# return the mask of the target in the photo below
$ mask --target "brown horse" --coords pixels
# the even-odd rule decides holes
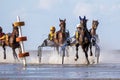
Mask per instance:
[[[98,44],[99,40],[98,36],[96,32],[97,28],[99,23],[98,20],[93,20],[92,23],[92,27],[89,31],[92,37],[91,39],[92,45],[93,46],[95,47],[95,56],[97,59],[97,64],[99,62],[100,50],[100,48]]]
[[[69,36],[69,32],[67,31],[66,30],[66,19],[63,20],[59,19],[60,22],[59,27],[60,25],[60,30],[56,32],[56,33],[55,37],[53,41],[47,40],[49,39],[45,39],[41,45],[39,46],[38,47],[38,52],[39,62],[41,62],[42,52],[42,48],[45,47],[50,46],[51,47],[55,47],[58,53],[59,53],[59,47],[61,47],[66,41]],[[62,51],[63,51],[63,50],[62,49]],[[64,51],[65,51],[65,50],[64,49]],[[63,54],[63,56],[64,56],[64,55]]]
[[[19,48],[20,53],[21,51],[21,50],[20,46],[18,42],[16,42],[16,39],[19,35],[18,28],[16,26],[15,28],[13,24],[13,29],[12,33],[5,34],[5,38],[2,42],[2,45],[1,45],[4,51],[4,59],[6,59],[6,46],[7,46],[11,47],[13,52],[13,56],[15,60],[18,60],[17,54],[15,50],[17,48]]]
[[[87,64],[89,64],[90,63],[88,59],[88,48],[90,48],[90,55],[92,56],[93,55],[92,52],[91,37],[91,36],[87,28],[87,20],[85,16],[83,17],[85,18],[81,18],[79,15],[81,29],[80,34],[79,41],[80,42],[76,44],[76,54],[75,61],[79,58],[78,55],[78,51],[80,44],[82,48],[82,49],[85,54],[86,60],[87,60]]]
[[[90,33],[92,36],[96,35],[96,31],[99,23],[98,20],[93,20],[92,23],[92,28],[90,29]]]
[[[61,47],[64,46],[64,43],[66,43],[68,38],[70,37],[69,31],[66,31],[66,19],[63,20],[59,19],[60,22],[59,27],[60,25],[60,30],[56,32],[56,44],[58,44],[61,48],[62,54],[62,65],[64,61],[65,52],[66,50],[66,54],[68,57],[68,47],[64,48]]]
[[[60,46],[64,45],[63,44],[67,39],[68,37],[69,39],[69,31],[66,31],[66,19],[63,20],[59,19],[60,22],[59,27],[60,25],[60,30],[56,32],[56,43]]]

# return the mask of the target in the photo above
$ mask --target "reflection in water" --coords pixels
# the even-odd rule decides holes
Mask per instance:
[[[72,79],[102,79],[100,80],[105,79],[120,79],[120,75],[119,77],[120,71],[120,64],[116,64],[116,62],[114,66],[114,64],[107,63],[109,64],[99,64],[86,66],[84,65],[77,65],[77,66],[73,64],[69,65],[67,64],[63,65],[59,64],[58,65],[54,64],[55,65],[45,64],[36,65],[34,64],[35,65],[30,64],[25,68],[27,69],[23,69],[23,66],[20,64],[0,64],[0,79],[40,79],[47,80],[52,79],[50,80],[62,79],[60,80],[65,79],[63,80]]]

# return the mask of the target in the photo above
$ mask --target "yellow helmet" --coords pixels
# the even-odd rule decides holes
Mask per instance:
[[[56,29],[53,25],[50,29],[51,31],[55,31]]]

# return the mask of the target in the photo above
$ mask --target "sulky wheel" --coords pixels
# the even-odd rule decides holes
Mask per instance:
[[[13,26],[14,24],[14,27],[23,26],[26,24],[23,22],[14,22]]]
[[[29,56],[29,52],[24,52],[26,53],[19,53],[19,58],[21,58]]]
[[[27,40],[27,37],[17,37],[16,40],[16,42],[25,41]]]

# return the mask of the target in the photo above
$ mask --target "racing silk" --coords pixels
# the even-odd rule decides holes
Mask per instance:
[[[48,36],[48,38],[51,42],[52,41],[55,39],[56,33],[54,33],[50,32]]]
[[[0,33],[0,40],[4,40],[5,38],[5,34],[4,33]]]
[[[76,40],[78,40],[78,42],[80,37],[80,33],[81,32],[77,31],[76,30],[75,35]]]

